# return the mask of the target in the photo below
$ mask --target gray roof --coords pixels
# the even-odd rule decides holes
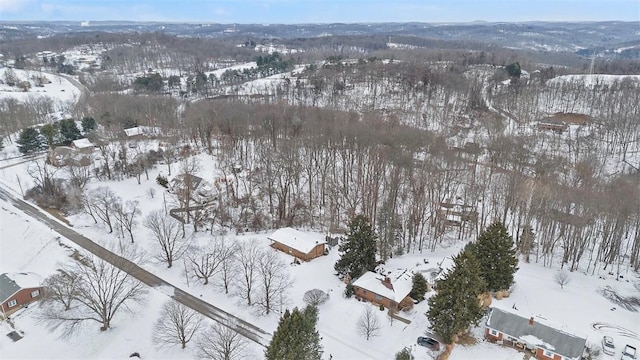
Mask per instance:
[[[486,323],[487,327],[494,329],[515,338],[519,338],[528,336],[534,336],[546,343],[536,345],[560,355],[571,358],[581,358],[586,344],[586,339],[572,334],[569,334],[541,323],[534,319],[533,325],[529,324],[530,320],[521,316],[495,308],[493,308]]]
[[[0,303],[3,302],[9,298],[19,290],[22,288],[13,280],[5,273],[0,275]]]

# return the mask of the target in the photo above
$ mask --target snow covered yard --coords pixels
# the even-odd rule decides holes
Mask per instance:
[[[0,322],[0,353],[3,359],[35,358],[50,359],[127,358],[132,352],[137,352],[148,358],[164,358],[168,359],[193,358],[192,348],[188,348],[184,351],[176,348],[160,349],[151,341],[151,332],[163,303],[169,299],[164,293],[151,290],[145,304],[132,309],[133,314],[122,312],[116,316],[113,328],[105,332],[99,331],[99,326],[95,323],[84,324],[81,329],[69,337],[61,337],[60,331],[52,331],[39,319],[37,303],[15,313],[10,317],[15,328],[5,321]],[[64,238],[60,238],[47,226],[25,215],[5,200],[0,200],[0,273],[11,272],[33,272],[45,277],[52,275],[63,264],[73,261],[70,256],[76,248],[74,244]],[[14,330],[22,334],[23,338],[15,342],[5,335]]]
[[[81,94],[79,90],[68,80],[62,76],[36,71],[31,71],[16,69],[0,68],[0,77],[3,81],[0,85],[0,99],[11,98],[24,102],[34,99],[41,98],[48,98],[57,105],[64,105],[70,106],[78,100]],[[6,75],[7,71],[14,72],[17,82],[28,82],[32,85],[28,91],[23,91],[19,86],[11,86],[6,83]],[[42,82],[41,87],[33,86],[34,78],[41,79]]]

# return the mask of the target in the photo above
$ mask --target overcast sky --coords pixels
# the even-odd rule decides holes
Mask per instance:
[[[519,21],[545,20],[550,21],[600,21],[609,20],[640,21],[640,0],[261,0],[27,0],[0,0],[0,20],[73,20],[78,21],[111,20],[232,23],[281,23],[382,22],[428,22]]]

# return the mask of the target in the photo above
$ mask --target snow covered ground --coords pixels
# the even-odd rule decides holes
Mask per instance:
[[[7,98],[12,98],[22,102],[26,102],[33,99],[44,98],[49,98],[57,104],[74,104],[79,98],[81,94],[79,90],[68,80],[62,76],[35,71],[29,71],[17,69],[0,68],[0,77],[3,81],[0,84],[0,99]],[[8,70],[13,71],[20,82],[25,81],[29,81],[32,85],[28,91],[24,91],[17,86],[10,86],[5,83],[5,75]],[[41,88],[34,86],[32,77],[41,77],[47,79],[48,83],[43,83]]]
[[[630,269],[622,268],[623,279],[619,282],[606,270],[587,275],[580,272],[570,273],[571,281],[562,289],[552,280],[557,268],[546,268],[539,264],[521,264],[515,277],[516,287],[508,298],[493,301],[492,306],[511,310],[515,307],[524,316],[540,316],[571,332],[586,336],[589,344],[599,347],[603,335],[613,336],[618,350],[616,359],[625,344],[640,346],[640,313],[630,311],[612,303],[599,293],[606,285],[624,295],[639,294],[632,284],[640,280]],[[357,334],[356,322],[365,308],[372,305],[343,297],[344,284],[334,275],[333,265],[338,258],[337,249],[333,248],[328,255],[300,265],[290,265],[289,272],[294,284],[289,290],[287,307],[304,306],[302,299],[305,292],[315,288],[326,291],[331,299],[319,308],[319,329],[327,360],[331,354],[334,359],[390,359],[404,347],[410,348],[417,359],[429,359],[434,356],[427,349],[416,344],[416,338],[424,334],[428,327],[426,302],[422,302],[409,312],[399,314],[412,323],[390,321],[386,312],[375,309],[381,325],[380,334],[368,341]],[[120,313],[109,331],[100,332],[95,324],[89,324],[73,337],[59,339],[60,333],[50,331],[37,317],[37,306],[33,306],[12,316],[16,329],[24,331],[25,337],[16,343],[0,333],[0,352],[2,359],[25,358],[126,358],[133,352],[138,352],[147,358],[194,358],[193,346],[186,349],[159,349],[151,340],[152,327],[158,317],[160,307],[170,296],[162,289],[150,290],[146,305],[132,310],[134,314]],[[75,245],[60,238],[47,227],[22,213],[6,201],[0,200],[0,272],[31,271],[45,277],[54,273],[61,264],[72,261],[69,255]],[[243,304],[237,297],[225,295],[215,284],[205,286],[185,278],[184,262],[180,261],[170,270],[163,263],[153,262],[143,266],[172,284],[270,332],[277,328],[278,313],[265,317]],[[123,199],[140,201],[143,217],[154,209],[162,208],[171,195],[154,182],[157,174],[166,170],[165,165],[150,171],[148,181],[143,174],[141,185],[133,178],[117,182],[91,182],[90,187],[107,186]],[[480,329],[476,329],[479,339],[476,345],[456,345],[450,359],[520,359],[523,354],[482,341]],[[386,269],[412,268],[419,264],[434,264],[458,252],[464,244],[449,240],[435,251],[396,257],[387,262]],[[0,85],[0,98],[10,96],[20,99],[36,94],[51,94],[61,102],[73,102],[81,93],[66,79],[46,73],[52,82],[39,92],[33,89],[25,93],[15,92],[6,85]],[[18,193],[32,185],[22,158],[0,162],[0,186],[7,187]],[[121,240],[97,226],[85,214],[68,217],[75,229],[101,244],[115,243]],[[153,257],[159,251],[145,227],[138,226],[135,231],[136,244]],[[252,240],[256,245],[270,251],[268,238],[269,232],[236,235],[228,234],[229,240]],[[269,83],[282,81],[287,74],[280,74],[243,85],[243,92],[252,93]],[[209,178],[219,176],[215,159],[202,155],[203,175]],[[194,244],[204,244],[213,236],[201,231],[194,238]],[[15,145],[10,145],[1,153],[0,160],[7,153],[16,154]],[[252,347],[254,358],[260,358],[261,349],[256,345]],[[0,330],[6,334],[11,330],[6,322],[1,322]],[[277,253],[288,265],[293,261],[288,255]],[[255,66],[255,62],[236,66],[238,70]],[[156,196],[151,198],[146,194],[149,188],[155,189]],[[15,70],[18,75],[27,78],[31,75]]]
[[[626,344],[640,346],[639,331],[640,313],[626,310],[604,298],[597,291],[607,285],[625,295],[638,294],[632,284],[640,279],[626,268],[622,268],[623,280],[618,281],[606,271],[598,271],[595,275],[571,272],[571,281],[562,289],[552,280],[557,269],[544,268],[541,264],[521,264],[516,276],[516,287],[508,298],[493,301],[492,306],[507,309],[515,307],[525,316],[541,316],[571,332],[586,336],[589,343],[598,346],[603,335],[611,335],[620,349]],[[379,335],[368,341],[358,334],[356,323],[365,308],[372,305],[343,297],[344,284],[334,275],[333,265],[338,258],[337,249],[333,248],[328,255],[296,266],[288,255],[277,252],[288,265],[293,284],[289,291],[287,307],[304,307],[302,299],[306,291],[316,288],[329,293],[331,300],[320,306],[318,326],[327,359],[331,353],[335,359],[390,359],[404,347],[409,347],[420,360],[433,357],[428,350],[415,344],[417,337],[423,335],[428,326],[426,317],[427,303],[422,302],[409,312],[399,314],[412,323],[390,322],[386,312],[375,309],[381,325]],[[3,336],[0,343],[3,358],[14,358],[27,354],[40,358],[102,358],[125,357],[135,351],[157,358],[192,358],[192,349],[157,350],[151,339],[151,330],[163,302],[168,299],[167,294],[153,290],[147,304],[132,315],[122,312],[114,322],[114,328],[102,334],[94,325],[74,337],[58,340],[59,334],[50,332],[35,316],[35,306],[15,317],[16,327],[26,332],[25,338],[15,343]],[[11,204],[1,202],[1,243],[0,272],[33,271],[45,277],[53,273],[60,263],[69,261],[69,250],[58,244],[74,247],[63,239],[59,241],[51,230],[16,210]],[[260,315],[254,308],[249,308],[237,297],[224,294],[214,283],[206,286],[185,278],[184,265],[181,261],[169,270],[161,262],[151,262],[144,267],[176,286],[271,332],[277,328],[278,313],[267,316]],[[151,211],[160,208],[172,196],[155,183],[155,177],[167,167],[161,166],[150,172],[149,181],[143,176],[140,186],[134,177],[118,182],[91,183],[89,187],[108,186],[122,199],[140,201],[143,217]],[[432,265],[459,251],[463,244],[450,240],[435,251],[395,257],[387,262],[384,269],[413,268],[427,261]],[[481,336],[477,345],[455,346],[451,359],[500,359],[519,358],[520,354],[482,341]],[[93,223],[86,214],[68,217],[75,229],[101,244],[123,241]],[[27,163],[0,169],[0,182],[19,194],[19,185],[28,186]],[[139,225],[135,231],[136,244],[152,257],[159,252],[147,229]],[[270,251],[267,232],[225,236],[230,240],[248,240]],[[215,174],[215,160],[206,155],[200,155],[207,178]],[[194,238],[194,244],[203,244],[212,238],[211,234],[199,231]],[[147,193],[148,188],[156,189],[156,196],[151,199]],[[635,332],[635,337],[623,336]],[[257,345],[253,352],[261,353]]]

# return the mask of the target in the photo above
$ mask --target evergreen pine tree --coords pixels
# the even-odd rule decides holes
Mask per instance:
[[[82,137],[81,133],[77,126],[75,121],[72,119],[67,119],[59,121],[59,131],[64,143],[69,143],[74,140],[79,139]]]
[[[28,154],[37,151],[41,150],[43,146],[43,142],[39,133],[35,128],[26,128],[21,131],[18,139],[15,141],[18,145],[18,150],[23,154]]]
[[[320,344],[320,336],[316,329],[317,317],[317,308],[308,305],[303,311],[296,308],[291,311],[287,309],[280,320],[278,327],[271,340],[265,352],[266,360],[298,359],[303,360],[320,360],[322,355],[322,348]]]
[[[334,267],[337,272],[341,274],[347,274],[353,279],[357,278],[367,271],[374,271],[376,264],[375,256],[376,254],[376,241],[377,237],[368,218],[362,215],[358,215],[351,220],[346,240],[340,245],[339,250],[342,254],[340,259],[336,263]]]
[[[513,276],[517,269],[518,259],[516,255],[516,249],[512,238],[509,234],[506,228],[500,221],[492,224],[484,231],[479,235],[478,239],[472,248],[480,264],[481,274],[487,285],[488,290],[493,291],[506,290],[513,284]]]
[[[43,125],[40,129],[40,133],[44,138],[46,142],[47,145],[51,148],[53,148],[56,143],[59,139],[59,131],[57,123],[52,123],[54,124],[47,124]]]
[[[82,130],[84,134],[86,134],[96,129],[97,125],[96,120],[92,117],[84,117],[81,122]]]
[[[437,284],[437,293],[428,299],[429,309],[426,314],[435,333],[439,335],[446,343],[452,343],[455,336],[468,329],[470,325],[478,322],[482,317],[484,312],[481,306],[479,297],[484,291],[485,285],[480,273],[479,263],[471,251],[464,250],[453,259],[454,267]]]
[[[414,299],[420,301],[424,300],[424,295],[429,289],[427,282],[423,275],[420,273],[416,273],[412,278],[412,289],[409,295]]]

